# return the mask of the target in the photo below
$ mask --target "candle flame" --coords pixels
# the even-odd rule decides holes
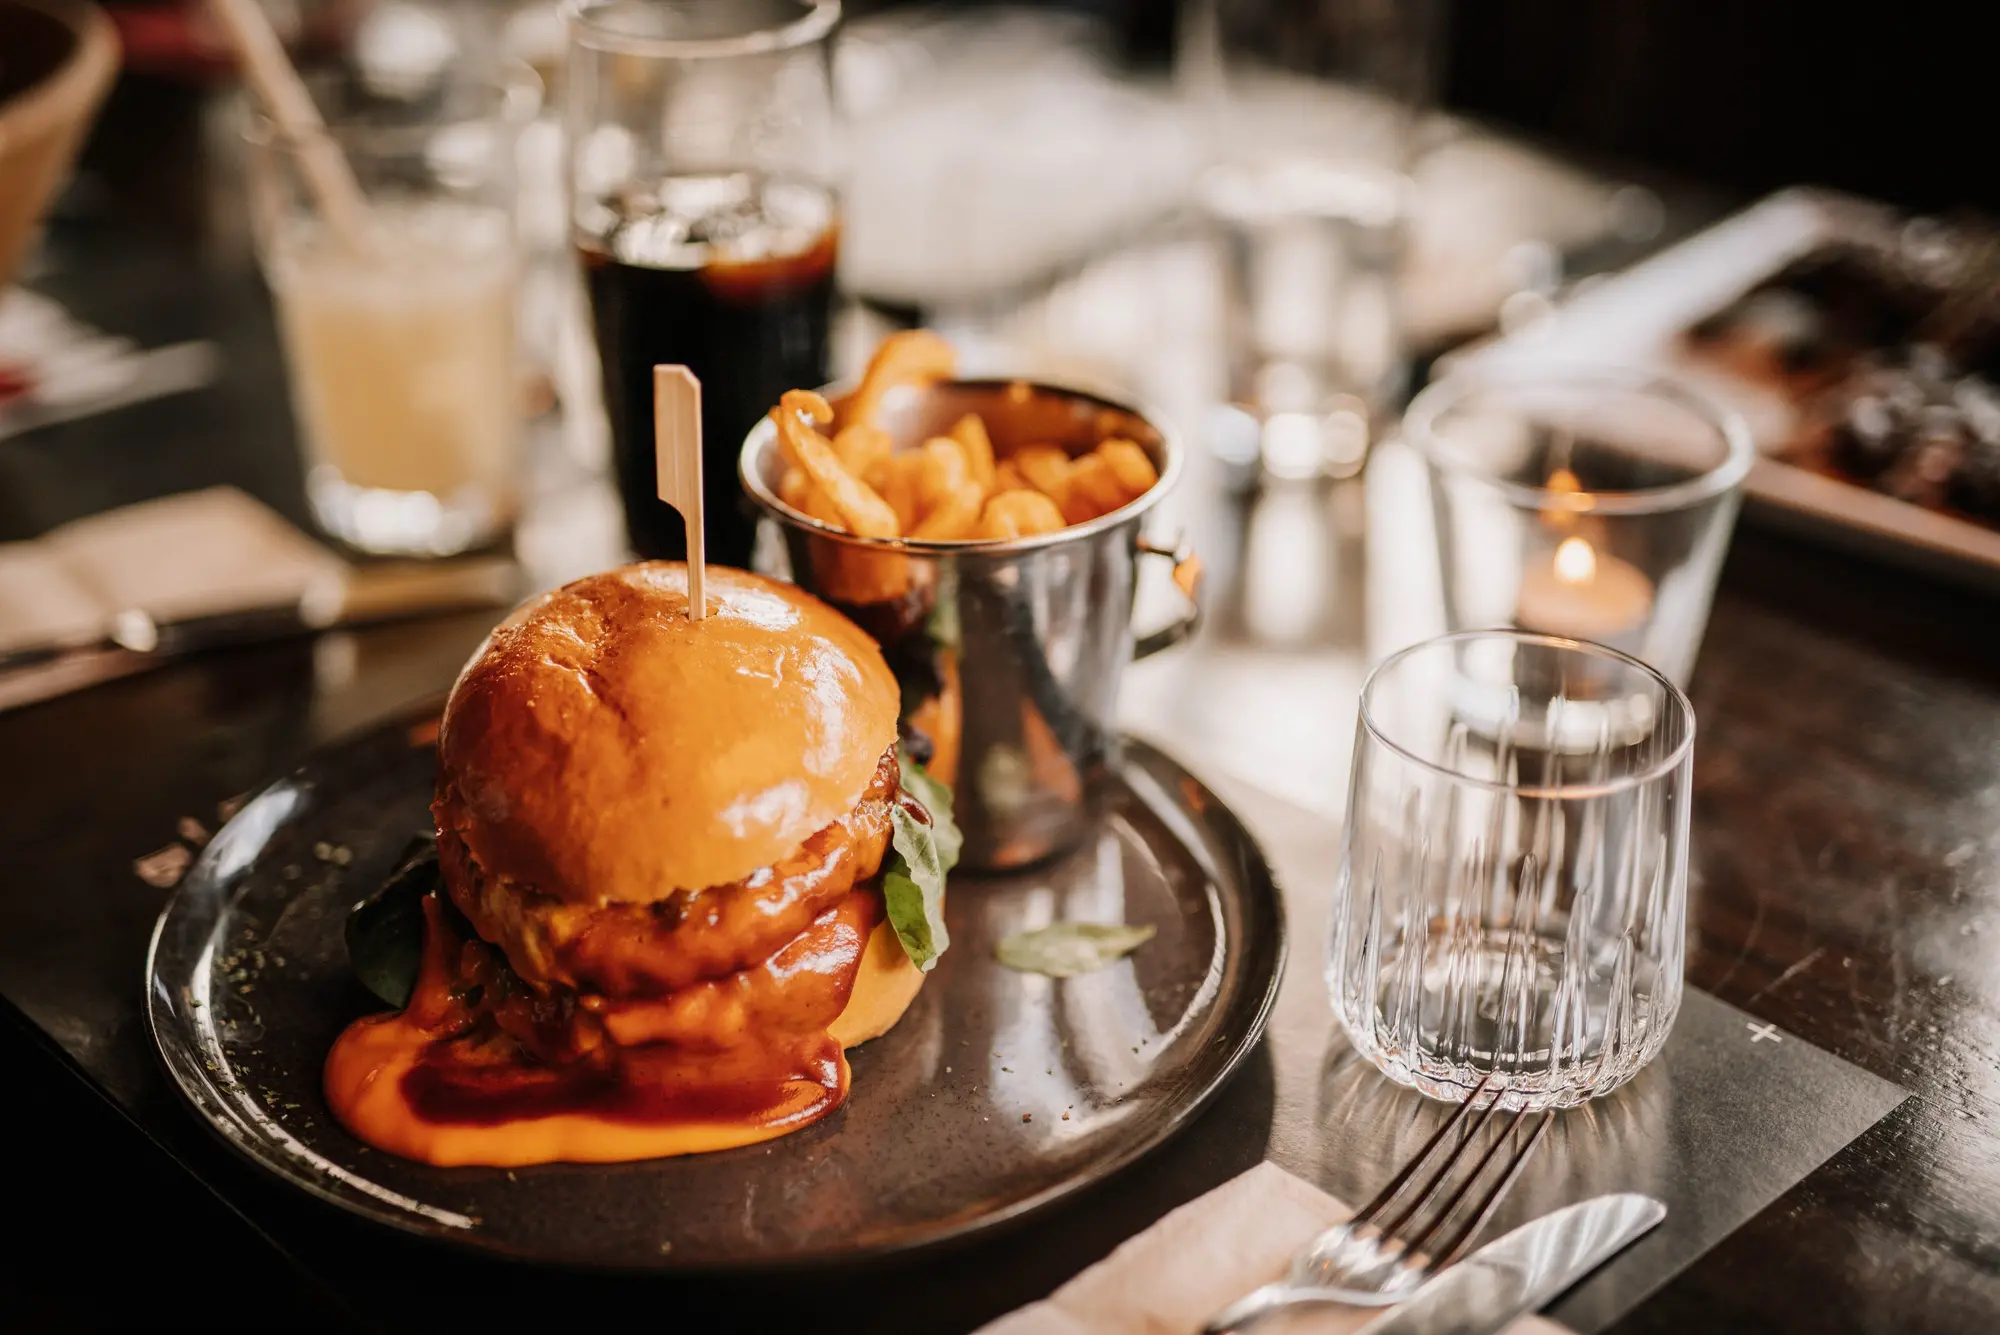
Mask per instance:
[[[1541,516],[1542,524],[1558,533],[1569,533],[1578,526],[1578,515],[1594,508],[1594,497],[1586,492],[1579,477],[1567,467],[1557,467],[1549,475],[1544,488],[1553,499]]]
[[[1591,545],[1581,537],[1571,537],[1562,542],[1558,547],[1554,557],[1554,569],[1558,578],[1568,584],[1585,584],[1595,577],[1597,561]]]

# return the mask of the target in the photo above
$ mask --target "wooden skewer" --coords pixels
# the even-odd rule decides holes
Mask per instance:
[[[209,0],[217,20],[238,53],[246,79],[285,139],[297,146],[307,185],[343,248],[361,254],[368,245],[367,204],[349,164],[327,130],[321,115],[257,0]]]
[[[654,369],[657,485],[659,498],[679,511],[686,525],[689,617],[697,621],[705,618],[705,570],[700,383],[684,365],[656,365]]]

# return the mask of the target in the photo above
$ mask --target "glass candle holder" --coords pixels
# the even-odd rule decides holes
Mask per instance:
[[[1630,1080],[1664,1045],[1682,997],[1693,714],[1685,694],[1647,664],[1599,646],[1507,629],[1445,635],[1404,650],[1379,665],[1363,688],[1343,849],[1330,919],[1327,978],[1337,1015],[1356,1048],[1393,1079],[1440,1099],[1463,1100],[1489,1075],[1501,1078],[1506,1107],[1572,1106]]]
[[[1451,630],[1506,625],[1603,644],[1633,654],[1684,686],[1693,667],[1754,448],[1742,419],[1672,379],[1605,367],[1473,371],[1449,377],[1419,394],[1405,417],[1405,438],[1426,462],[1436,524],[1446,626]]]

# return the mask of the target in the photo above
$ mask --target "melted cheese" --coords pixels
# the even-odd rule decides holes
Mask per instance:
[[[843,1049],[852,1048],[886,1032],[898,1021],[915,997],[925,978],[912,962],[887,921],[877,924],[869,937],[848,1003],[829,1028],[830,1037]]]

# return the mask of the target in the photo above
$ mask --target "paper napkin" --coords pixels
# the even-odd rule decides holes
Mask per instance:
[[[1352,1214],[1349,1206],[1267,1161],[1173,1211],[1041,1301],[1023,1307],[982,1328],[980,1335],[1192,1335],[1215,1311],[1258,1286],[1280,1278],[1292,1253],[1321,1231]],[[1308,1319],[1289,1323],[1289,1329],[1336,1335],[1358,1329],[1382,1309],[1316,1307]],[[1566,1335],[1565,1327],[1530,1315],[1509,1326],[1507,1335]],[[1274,1321],[1268,1328],[1275,1334],[1287,1324]]]

